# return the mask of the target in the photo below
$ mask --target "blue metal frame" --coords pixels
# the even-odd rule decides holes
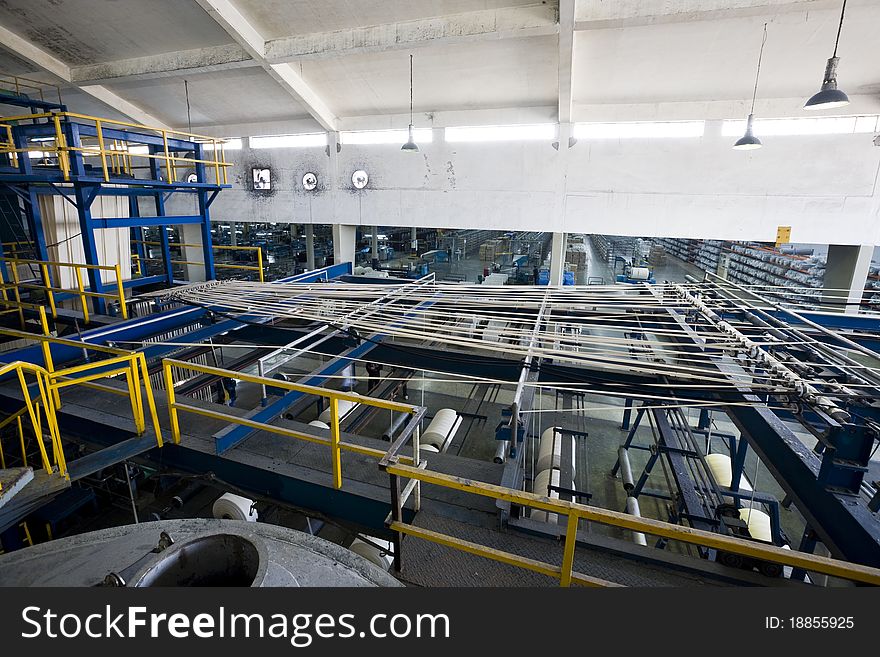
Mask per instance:
[[[101,174],[96,176],[86,164],[82,151],[68,151],[70,166],[69,186],[59,187],[56,183],[64,182],[61,170],[36,170],[28,156],[18,157],[18,167],[0,166],[0,182],[26,200],[25,213],[36,259],[49,260],[38,196],[61,194],[76,207],[86,264],[95,265],[100,264],[94,231],[109,228],[129,228],[138,229],[148,226],[160,226],[164,267],[161,277],[150,276],[125,282],[128,289],[160,283],[170,286],[174,284],[171,256],[165,226],[197,223],[201,228],[206,279],[215,279],[214,261],[210,230],[210,206],[219,191],[232,186],[207,182],[207,169],[205,163],[195,163],[197,182],[192,183],[163,180],[159,159],[150,159],[150,176],[144,180],[111,175],[109,187]],[[148,145],[152,154],[163,151],[165,143],[161,136],[129,129],[118,129],[104,126],[103,133],[105,139]],[[129,198],[129,217],[92,217],[91,205],[99,195],[124,196]],[[52,122],[13,125],[13,142],[17,148],[26,148],[30,138],[56,135]],[[68,144],[74,148],[80,148],[82,136],[94,137],[98,134],[95,125],[63,118],[62,129]],[[168,215],[165,210],[166,200],[175,193],[196,194],[199,211],[190,215]],[[196,159],[205,159],[205,144],[182,139],[168,138],[168,150],[177,153],[192,153]],[[101,294],[106,289],[99,270],[88,270],[88,289]],[[155,204],[155,216],[142,216],[137,198],[141,196],[153,196]],[[105,313],[106,301],[99,296],[92,300],[94,313]],[[34,103],[25,97],[16,97],[18,105],[28,107]],[[63,109],[58,105],[49,103],[45,109]],[[138,244],[138,254],[143,258],[143,245]]]

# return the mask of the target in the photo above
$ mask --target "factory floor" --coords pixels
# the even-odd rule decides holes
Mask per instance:
[[[615,272],[614,264],[602,258],[588,238],[585,244],[586,252],[585,265],[575,271],[575,283],[579,285],[587,285],[592,278],[594,283],[605,284],[613,284],[617,274],[622,273],[621,265]],[[461,280],[467,282],[477,282],[479,276],[483,275],[485,269],[493,264],[479,260],[476,249],[470,257],[446,262],[429,264],[429,270],[435,273],[439,280]],[[673,257],[667,257],[665,263],[651,267],[656,282],[686,282],[685,275],[691,275],[702,279],[703,271],[696,266]],[[401,257],[382,263],[383,266],[395,268],[407,268],[414,260],[407,257]]]

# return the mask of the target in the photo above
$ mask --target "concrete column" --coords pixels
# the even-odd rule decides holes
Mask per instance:
[[[197,224],[184,224],[180,226],[182,243],[194,245],[183,247],[182,251],[184,260],[188,262],[203,263],[204,256],[201,225]],[[202,282],[207,280],[204,264],[197,265],[185,265],[186,277],[189,282]]]
[[[297,238],[297,226],[294,222],[289,225],[289,232],[291,240],[296,240]]]
[[[371,255],[372,259],[378,259],[378,227],[373,225],[372,229],[371,244]]]
[[[237,223],[230,223],[231,230],[230,237],[230,246],[237,246],[237,236],[236,229]]]
[[[315,269],[314,240],[314,228],[312,224],[307,224],[305,227],[306,253],[306,267],[309,271]]]
[[[824,287],[829,289],[828,309],[848,313],[858,313],[858,305],[862,298],[867,277],[874,249],[873,245],[829,245],[824,283]],[[847,305],[843,306],[844,301]]]
[[[417,235],[417,227],[412,227],[411,230],[411,248],[410,246],[411,251],[418,252]]]
[[[552,239],[550,266],[550,285],[562,286],[565,259],[566,233],[554,232]]]
[[[333,238],[334,264],[339,264],[345,262],[352,262],[352,267],[355,260],[356,232],[356,226],[339,224],[334,224],[332,228]]]

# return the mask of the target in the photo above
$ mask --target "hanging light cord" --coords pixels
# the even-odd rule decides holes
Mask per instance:
[[[837,57],[837,52],[843,24],[844,20],[846,5],[847,0],[843,0],[841,13],[839,25],[836,39],[835,44],[833,57]]]
[[[413,54],[410,54],[410,115],[411,113],[410,122],[411,127],[413,123]]]
[[[754,114],[754,109],[760,73],[764,48],[767,38],[767,24],[765,21],[764,25],[762,41],[760,49],[758,62],[757,66],[756,77],[753,93],[753,98],[752,100],[750,114]]]

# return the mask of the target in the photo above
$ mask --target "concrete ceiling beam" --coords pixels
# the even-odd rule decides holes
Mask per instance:
[[[196,0],[201,7],[275,80],[320,123],[322,127],[329,131],[336,131],[338,119],[317,94],[291,65],[286,63],[274,64],[266,59],[266,41],[262,34],[247,20],[230,0]]]
[[[468,12],[445,16],[327,32],[290,36],[268,40],[265,45],[265,56],[272,64],[311,59],[322,59],[364,53],[438,46],[466,42],[553,35],[557,32],[557,10],[554,5],[536,4],[532,5]]]
[[[164,122],[102,85],[78,84],[72,80],[71,69],[62,61],[4,27],[0,25],[0,46],[12,54],[46,72],[52,79],[52,83],[61,86],[73,86],[102,102],[117,112],[141,124],[158,128],[170,128]]]

